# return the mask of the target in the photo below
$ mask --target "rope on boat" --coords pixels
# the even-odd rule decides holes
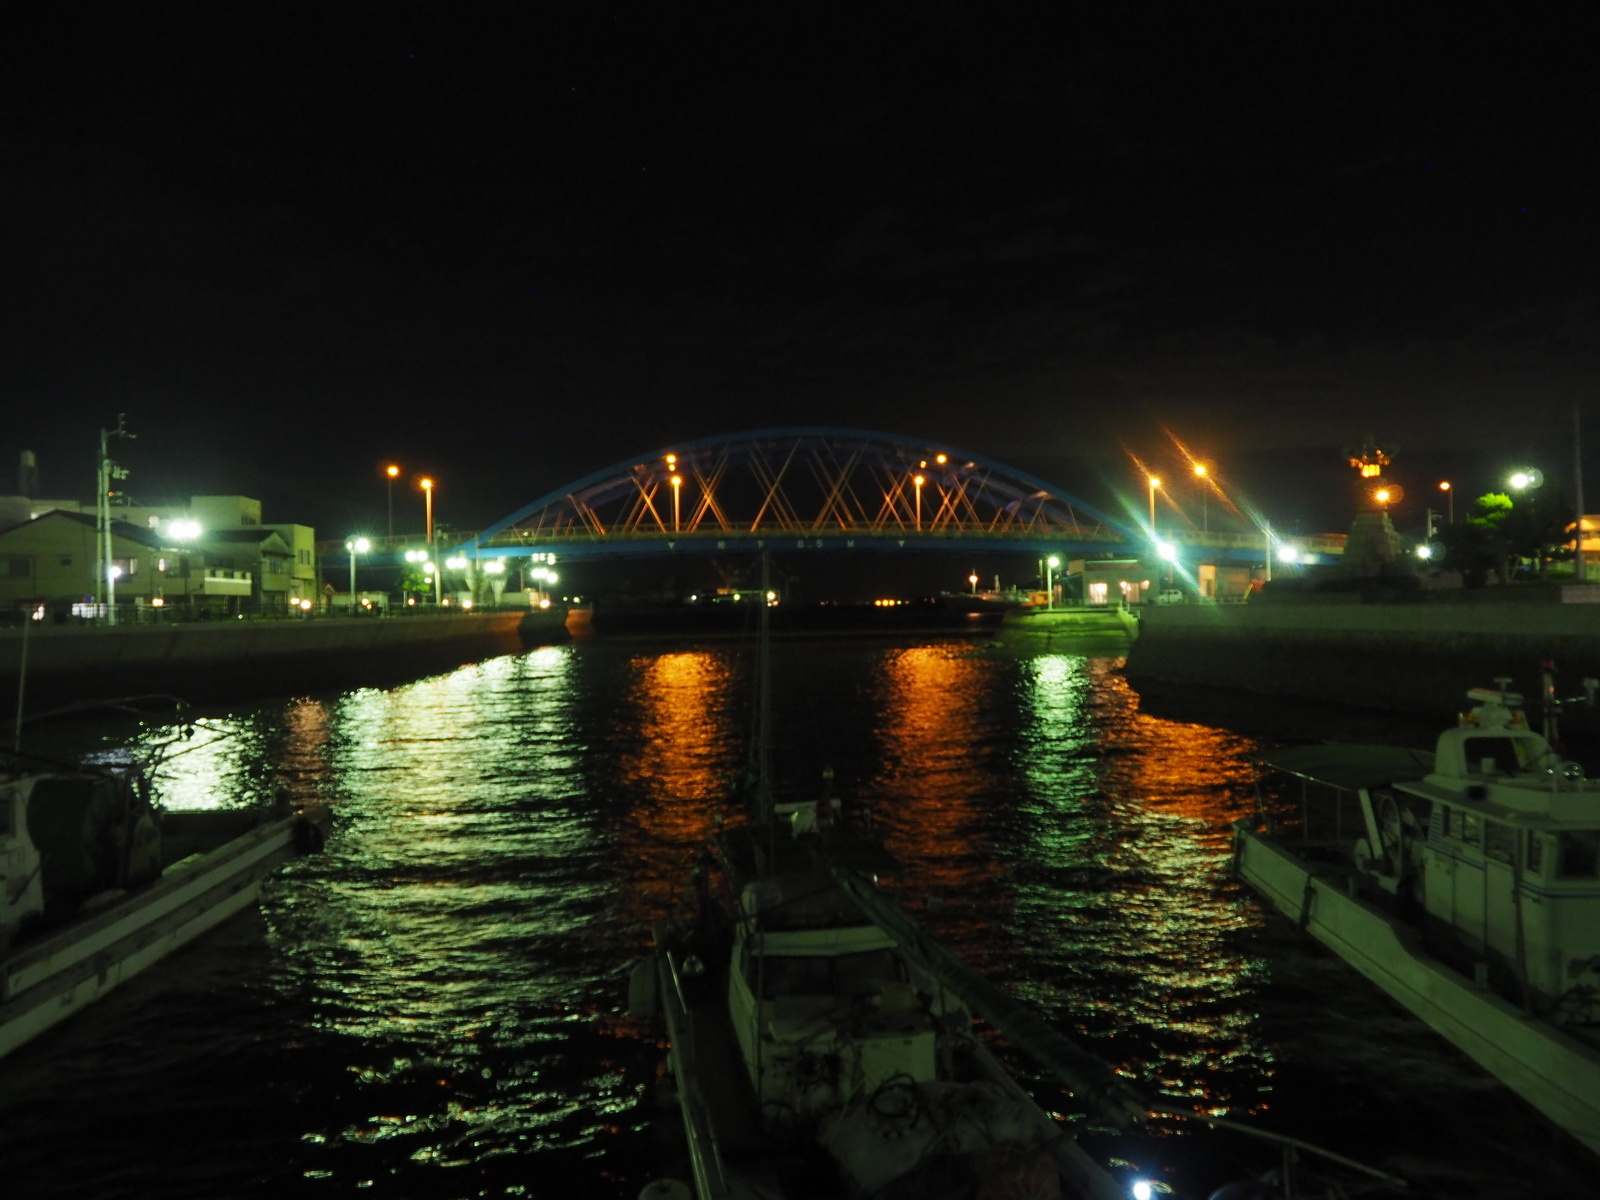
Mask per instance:
[[[891,936],[914,961],[995,1026],[1003,1030],[1008,1039],[1037,1060],[1095,1111],[1099,1118],[1122,1129],[1142,1122],[1150,1108],[1127,1081],[1118,1076],[1107,1063],[1072,1042],[995,986],[980,977],[955,954],[927,935],[901,909],[884,899],[875,888],[850,871],[836,867],[833,875],[873,922]]]

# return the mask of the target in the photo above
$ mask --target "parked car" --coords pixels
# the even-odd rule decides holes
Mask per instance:
[[[1184,593],[1177,589],[1168,589],[1160,592],[1156,602],[1163,605],[1184,603],[1186,598]]]

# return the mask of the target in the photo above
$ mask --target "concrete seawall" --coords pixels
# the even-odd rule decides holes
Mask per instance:
[[[1504,602],[1416,604],[1307,603],[1179,606],[1147,608],[1125,670],[1135,684],[1141,679],[1199,684],[1402,711],[1444,714],[1460,709],[1467,687],[1491,685],[1495,676],[1510,676],[1514,690],[1536,692],[1543,660],[1556,661],[1562,693],[1575,695],[1583,676],[1600,676],[1600,603]]]
[[[528,645],[567,640],[563,613],[553,610],[544,613],[504,612],[345,619],[204,622],[111,628],[39,626],[27,632],[27,711],[69,703],[140,693],[171,693],[196,702],[391,682],[437,672],[493,655],[515,652]],[[21,630],[0,631],[0,712],[11,712],[15,701],[23,642]]]

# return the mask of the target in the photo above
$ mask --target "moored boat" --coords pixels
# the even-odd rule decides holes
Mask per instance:
[[[263,878],[285,859],[321,848],[329,825],[326,809],[242,808],[163,814],[144,770],[132,763],[109,768],[48,765],[13,754],[0,768],[0,1057],[99,999],[116,986],[256,901]]]
[[[1501,687],[1468,692],[1473,707],[1426,752],[1379,746],[1307,746],[1266,754],[1265,765],[1300,783],[1299,802],[1236,827],[1237,873],[1271,903],[1591,1150],[1600,1154],[1600,783],[1560,756],[1550,727],[1543,736],[1529,728],[1518,696]]]
[[[657,1008],[670,1044],[669,1058],[696,1194],[700,1197],[994,1197],[1016,1195],[1120,1200],[1128,1193],[1043,1112],[972,1031],[972,1017],[955,984],[940,977],[878,910],[890,902],[875,893],[871,872],[893,866],[880,846],[843,826],[830,800],[775,805],[774,820],[726,828],[696,877],[697,912],[655,927],[655,955],[635,978],[635,1008]],[[1145,1112],[1106,1067],[1095,1063],[1099,1097],[1129,1120]]]

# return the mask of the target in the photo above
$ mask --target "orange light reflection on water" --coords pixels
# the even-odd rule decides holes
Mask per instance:
[[[734,674],[726,657],[709,651],[684,651],[636,658],[631,665],[629,690],[624,698],[635,731],[621,757],[617,778],[638,800],[621,828],[621,842],[631,879],[621,895],[625,906],[638,909],[637,927],[647,929],[650,919],[666,914],[681,891],[694,856],[713,834],[716,816],[729,813],[729,780],[741,763],[742,747],[735,742],[732,715]]]
[[[1000,874],[1001,865],[990,852],[986,830],[988,814],[978,799],[988,789],[983,730],[993,691],[1004,680],[1001,666],[965,644],[936,644],[889,651],[882,661],[876,681],[882,718],[878,733],[880,756],[877,775],[864,788],[863,799],[872,804],[878,830],[917,887],[951,898]]]

